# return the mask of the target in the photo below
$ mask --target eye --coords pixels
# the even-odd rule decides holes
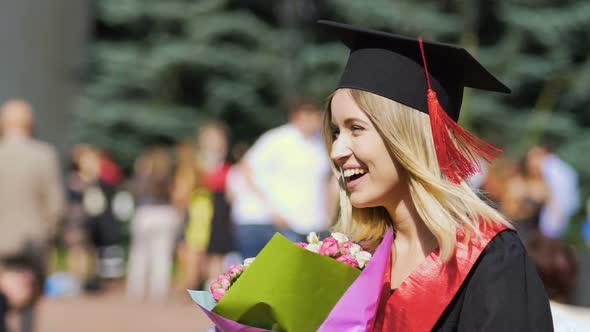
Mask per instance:
[[[331,129],[332,133],[332,137],[335,141],[337,139],[340,132],[339,128],[335,127],[334,127]]]
[[[360,126],[356,125],[352,125],[351,127],[351,131],[354,133],[359,133],[359,132],[364,130],[364,128]]]

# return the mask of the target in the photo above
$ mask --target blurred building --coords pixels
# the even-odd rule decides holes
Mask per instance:
[[[89,32],[90,0],[55,0],[49,1],[27,0],[0,1],[0,78],[0,101],[15,97],[27,99],[33,105],[36,115],[35,136],[55,144],[64,152],[70,121],[76,95],[79,91],[79,77],[82,72],[84,62],[87,57],[84,48],[85,39]]]

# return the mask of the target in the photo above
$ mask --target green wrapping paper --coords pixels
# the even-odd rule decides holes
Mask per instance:
[[[361,271],[351,267],[332,258],[313,253],[294,244],[279,234],[275,234],[250,266],[232,286],[212,311],[222,316],[249,326],[254,326],[274,331],[316,331],[343,294],[359,275]]]

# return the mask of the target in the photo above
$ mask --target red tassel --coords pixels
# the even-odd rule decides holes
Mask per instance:
[[[428,89],[428,93],[427,100],[432,132],[437,159],[442,172],[452,181],[458,184],[463,180],[473,175],[482,171],[481,163],[482,159],[489,162],[498,157],[502,150],[489,143],[484,141],[460,126],[449,116],[440,104],[436,92],[432,89],[424,50],[423,41],[419,37],[419,42]]]
[[[463,180],[473,175],[482,171],[481,163],[482,159],[489,162],[498,157],[502,150],[476,136],[456,123],[446,112],[440,104],[435,91],[428,89],[428,110],[430,115],[431,125],[435,149],[439,165],[443,173],[452,181],[458,184]]]

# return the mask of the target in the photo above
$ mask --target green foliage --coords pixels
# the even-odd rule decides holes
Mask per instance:
[[[239,139],[251,139],[262,130],[283,122],[286,116],[278,107],[283,93],[279,88],[284,80],[280,69],[283,64],[285,34],[246,10],[228,10],[228,1],[216,0],[199,1],[171,0],[166,2],[150,0],[97,1],[95,41],[91,45],[92,58],[89,67],[89,77],[77,116],[76,131],[72,140],[88,142],[111,151],[127,167],[143,148],[152,144],[166,144],[193,135],[199,124],[210,118],[220,118],[229,123]]]
[[[514,157],[520,156],[530,146],[550,136],[561,141],[559,154],[580,172],[586,198],[590,193],[590,153],[590,113],[587,107],[590,103],[590,4],[580,0],[437,1],[377,0],[366,2],[355,0],[246,1],[234,0],[101,0],[96,3],[96,34],[92,45],[87,84],[78,115],[77,131],[74,139],[87,141],[113,150],[118,160],[127,165],[145,145],[162,142],[170,142],[193,134],[196,127],[207,117],[221,118],[229,124],[235,140],[251,141],[264,130],[285,121],[284,99],[291,94],[308,94],[322,100],[331,93],[345,60],[346,48],[323,34],[314,23],[319,18],[332,19],[409,35],[462,44],[513,89],[511,96],[466,90],[461,122],[492,142],[502,145]]]

